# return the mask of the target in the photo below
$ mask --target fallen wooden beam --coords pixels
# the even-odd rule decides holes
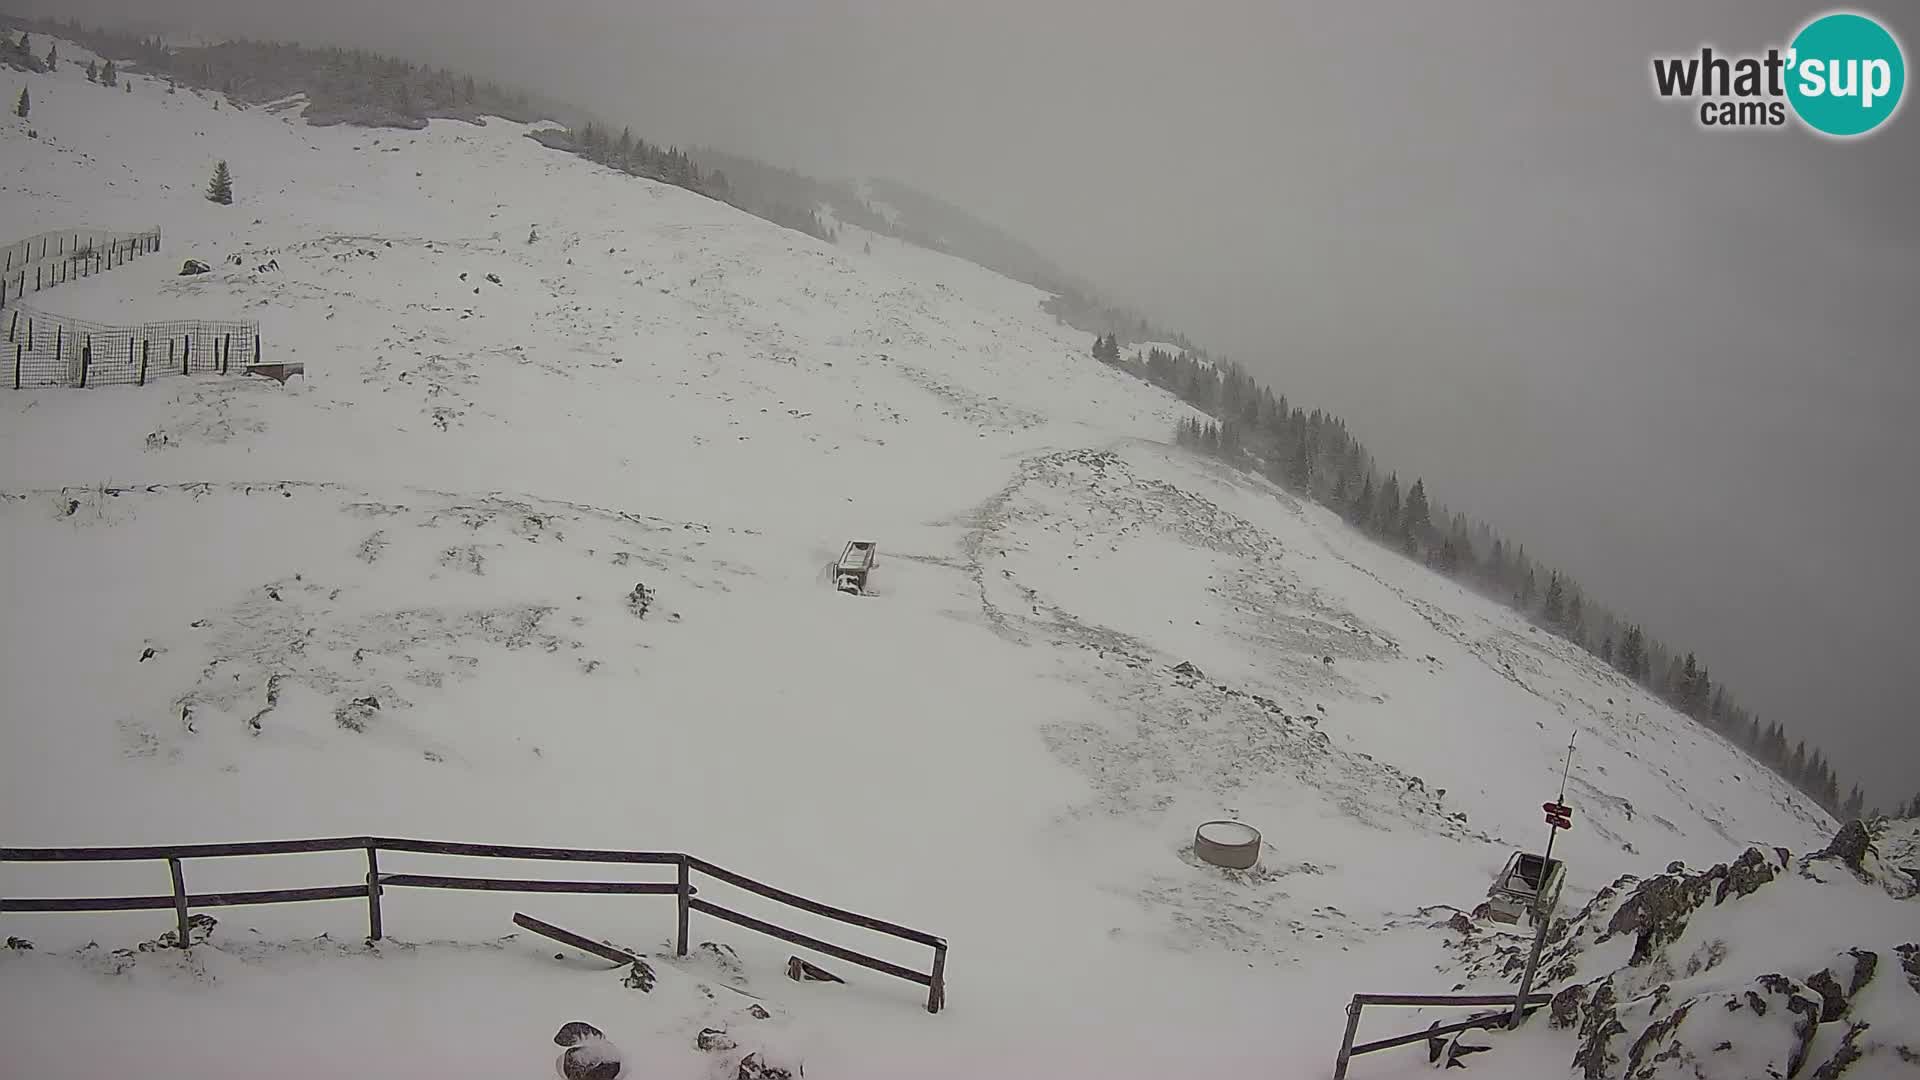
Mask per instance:
[[[594,941],[564,929],[517,912],[512,919],[516,925],[574,948],[600,957],[618,966],[627,966],[633,964],[640,958],[619,948]]]

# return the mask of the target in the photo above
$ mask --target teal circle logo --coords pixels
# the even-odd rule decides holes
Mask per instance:
[[[1899,106],[1904,88],[1904,58],[1898,43],[1889,31],[1872,18],[1849,12],[1823,15],[1804,26],[1791,42],[1787,95],[1796,114],[1810,127],[1828,136],[1847,137],[1868,133],[1889,119]]]

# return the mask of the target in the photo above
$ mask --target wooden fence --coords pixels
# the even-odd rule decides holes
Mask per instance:
[[[1355,994],[1347,1008],[1348,1017],[1342,1044],[1332,1073],[1334,1080],[1345,1080],[1350,1057],[1422,1041],[1441,1038],[1469,1029],[1506,1026],[1513,1008],[1519,1003],[1517,994],[1493,995],[1453,995]],[[1505,1011],[1358,1045],[1354,1044],[1363,1008],[1368,1005],[1421,1007],[1430,1006],[1470,1006],[1499,1007]],[[1551,1003],[1551,994],[1528,995],[1523,1006],[1530,1011]]]
[[[119,233],[100,230],[73,230],[45,233],[0,247],[0,309],[19,302],[28,292],[35,292],[113,269],[138,256],[161,250],[161,231],[157,228],[138,233]]]
[[[0,912],[90,912],[173,909],[177,915],[179,948],[189,947],[189,911],[198,908],[363,898],[368,906],[368,938],[374,941],[383,937],[380,897],[386,887],[525,892],[676,896],[678,905],[676,955],[687,956],[690,913],[697,911],[817,952],[929,988],[926,1009],[937,1014],[944,1006],[945,940],[930,934],[821,903],[778,889],[685,853],[649,852],[456,843],[377,837],[348,837],[303,840],[135,847],[54,848],[0,848],[0,862],[166,861],[171,875],[171,892],[163,895],[74,898],[0,898]],[[365,851],[367,869],[364,882],[342,886],[189,894],[185,882],[183,860],[338,851]],[[764,921],[698,897],[692,875],[700,874],[802,911],[932,948],[931,971],[920,972]],[[576,881],[381,873],[378,854],[383,851],[504,859],[674,866],[677,878],[672,882]]]

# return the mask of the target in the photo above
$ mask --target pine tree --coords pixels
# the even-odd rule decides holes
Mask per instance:
[[[87,77],[90,82],[98,82],[99,78],[99,71],[97,62],[90,60],[88,66]]]
[[[1555,571],[1550,574],[1548,586],[1543,599],[1542,614],[1544,621],[1551,626],[1557,628],[1561,626],[1565,618],[1565,588],[1559,573]]]
[[[207,199],[222,205],[231,205],[233,198],[232,180],[226,161],[218,161],[214,174],[207,191]]]
[[[14,111],[17,117],[25,118],[29,116],[31,105],[29,89],[23,86],[17,99]]]
[[[100,73],[100,81],[102,85],[110,87],[117,85],[117,74],[114,62],[109,59],[104,63]]]
[[[1516,594],[1516,604],[1523,613],[1531,614],[1536,588],[1536,578],[1533,570],[1529,567]]]
[[[50,45],[46,60],[46,64],[50,71],[56,68],[58,60],[57,42]]]
[[[1842,807],[1841,817],[1845,820],[1856,820],[1862,818],[1864,805],[1864,796],[1859,786],[1854,784]]]
[[[1430,510],[1422,477],[1417,479],[1407,495],[1401,530],[1408,537],[1414,540],[1424,542],[1431,529]]]

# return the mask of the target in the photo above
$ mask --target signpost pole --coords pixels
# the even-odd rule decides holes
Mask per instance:
[[[1524,1007],[1530,993],[1546,938],[1551,913],[1547,899],[1551,853],[1555,837],[1560,829],[1570,825],[1570,818],[1554,812],[1565,806],[1565,791],[1570,773],[1573,739],[1570,735],[1562,784],[1557,802],[1548,814],[1549,837],[1543,857],[1532,909],[1536,927],[1536,934],[1526,965],[1508,1024],[1509,1029],[1517,1029],[1524,1018]]]

